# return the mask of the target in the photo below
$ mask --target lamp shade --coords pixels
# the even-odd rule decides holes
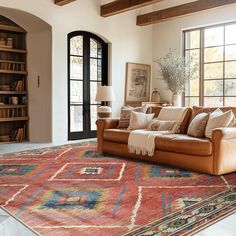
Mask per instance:
[[[98,101],[108,102],[116,100],[115,99],[115,97],[114,92],[112,86],[98,86],[97,91],[97,92],[95,100]]]

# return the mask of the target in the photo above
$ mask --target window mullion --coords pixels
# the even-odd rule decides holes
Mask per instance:
[[[200,31],[200,59],[199,66],[200,68],[199,87],[200,88],[199,91],[200,106],[204,106],[204,31],[202,28]]]
[[[224,27],[223,34],[224,32],[223,39],[224,40],[223,43],[224,43],[223,50],[223,106],[225,106],[225,45],[226,37],[225,39],[226,35],[225,30],[225,24]]]

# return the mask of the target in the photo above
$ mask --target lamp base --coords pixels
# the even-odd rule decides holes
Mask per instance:
[[[112,113],[111,107],[107,106],[100,106],[97,111],[98,113],[98,117],[101,118],[110,118]]]

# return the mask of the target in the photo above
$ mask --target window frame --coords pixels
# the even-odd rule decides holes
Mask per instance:
[[[223,100],[223,105],[224,107],[226,103],[225,100],[227,97],[230,98],[236,98],[236,95],[226,95],[225,92],[225,84],[227,80],[235,80],[236,83],[236,76],[231,78],[227,78],[225,72],[226,72],[225,68],[227,62],[235,62],[236,64],[236,59],[230,60],[226,60],[226,47],[229,46],[236,46],[236,42],[234,43],[227,44],[226,41],[226,35],[225,30],[228,25],[235,25],[236,27],[236,21],[232,21],[234,22],[230,22],[201,27],[185,30],[182,31],[183,38],[182,43],[183,41],[182,47],[183,45],[183,54],[184,58],[186,56],[186,52],[190,52],[192,50],[199,50],[199,92],[198,96],[191,96],[191,94],[187,95],[186,95],[184,90],[184,94],[183,99],[183,104],[186,105],[186,98],[199,98],[199,106],[204,106],[204,100],[206,97],[213,98],[222,98]],[[218,27],[223,27],[223,45],[205,46],[204,43],[205,30],[213,28],[217,28]],[[204,65],[209,64],[213,64],[215,63],[222,63],[223,65],[223,74],[222,78],[206,79],[204,79],[204,71],[205,73]],[[204,94],[204,82],[207,81],[218,81],[216,80],[224,82],[223,83],[222,92],[222,96],[208,96]],[[215,48],[218,47],[222,47],[223,49],[223,60],[219,61],[205,62],[204,55],[205,57],[205,49],[210,48]],[[187,48],[187,33],[191,32],[195,32],[193,31],[199,31],[200,36],[199,39],[199,48]]]

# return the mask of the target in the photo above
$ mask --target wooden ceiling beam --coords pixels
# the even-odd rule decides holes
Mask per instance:
[[[156,23],[170,19],[175,18],[182,16],[187,15],[206,10],[213,8],[219,7],[231,4],[236,3],[236,0],[200,0],[196,1],[184,4],[169,8],[149,13],[137,16],[137,25],[138,25],[142,26]]]
[[[55,4],[61,6],[65,5],[74,1],[76,0],[55,0]]]
[[[112,2],[111,2],[101,6],[101,16],[106,17],[121,13],[127,11],[131,10],[145,6],[162,1],[163,0],[117,0]]]

